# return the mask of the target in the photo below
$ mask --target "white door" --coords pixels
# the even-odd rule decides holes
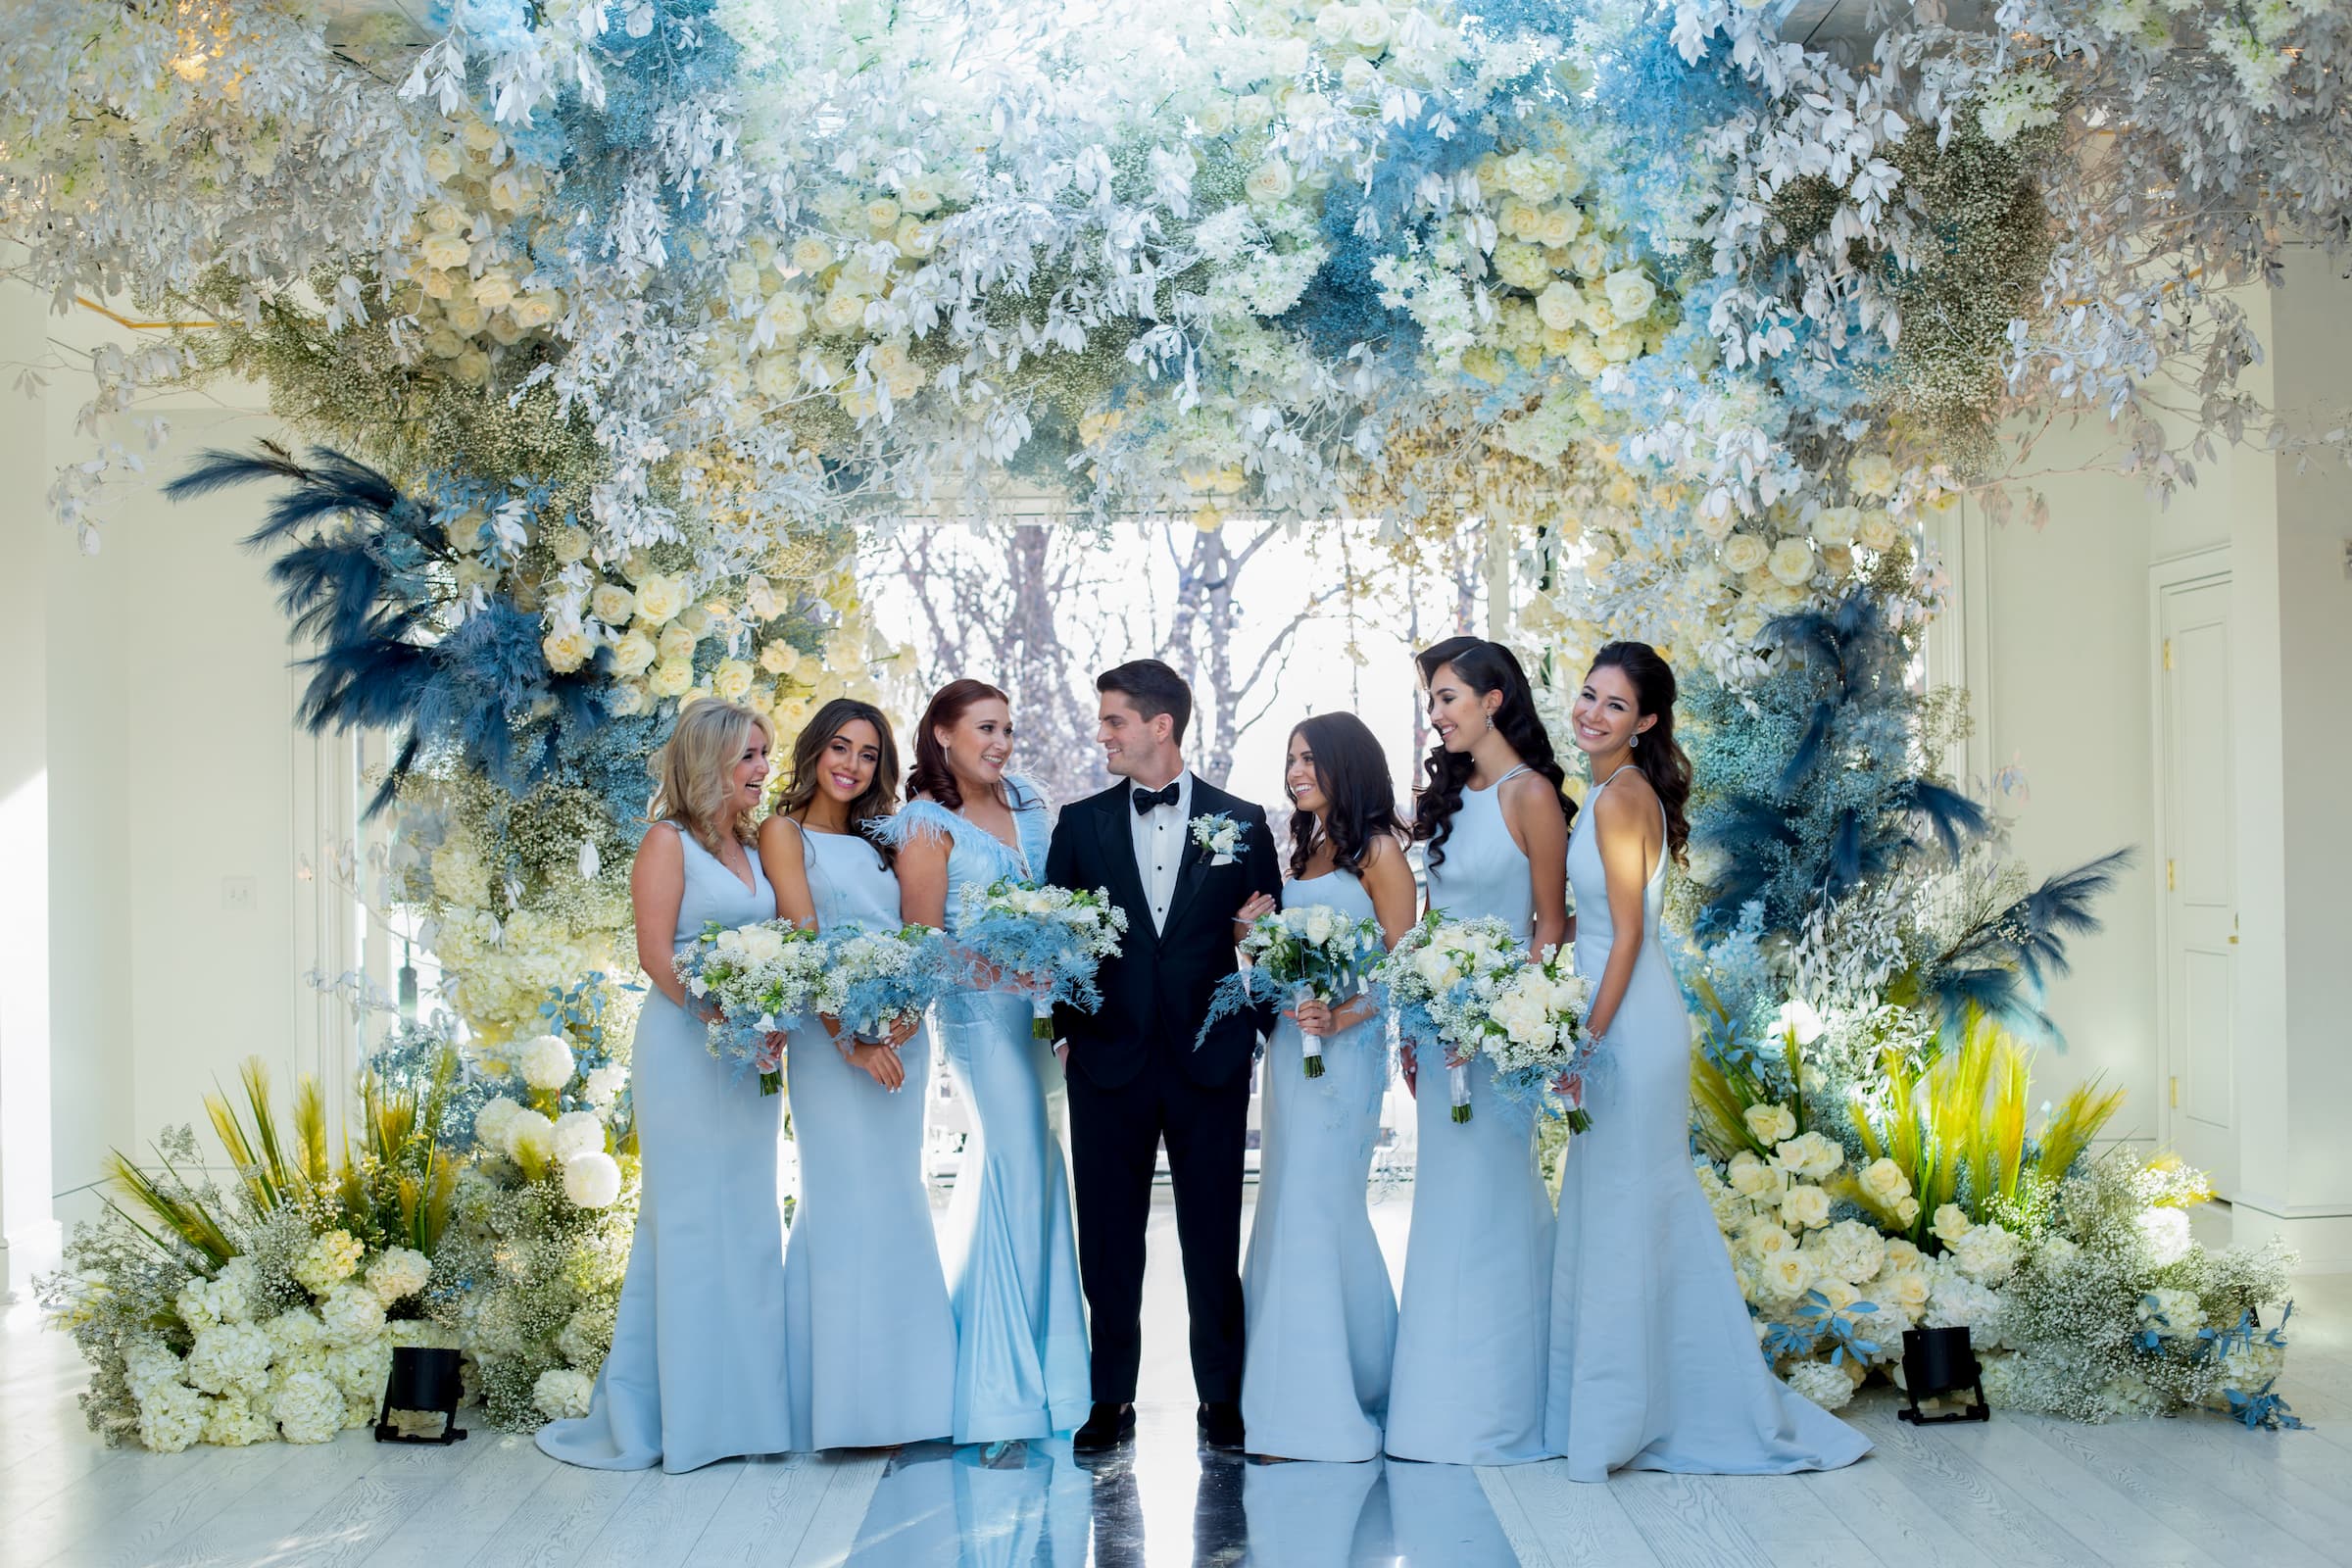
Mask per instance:
[[[2231,732],[2230,585],[2226,577],[2160,587],[2160,758],[2164,804],[2160,824],[2164,908],[2165,1051],[2162,1121],[2169,1144],[2186,1162],[2209,1172],[2221,1197],[2230,1197],[2236,1184],[2234,1004],[2236,933]]]

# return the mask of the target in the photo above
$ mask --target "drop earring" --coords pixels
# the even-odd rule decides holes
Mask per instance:
[[[1640,740],[1638,733],[1629,738],[1629,750],[1638,749]]]

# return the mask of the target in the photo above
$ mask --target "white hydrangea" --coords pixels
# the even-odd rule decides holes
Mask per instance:
[[[331,1441],[344,1426],[347,1405],[342,1392],[323,1371],[300,1371],[283,1380],[271,1399],[270,1414],[277,1423],[286,1442],[297,1444],[318,1444]]]
[[[124,1348],[125,1382],[134,1399],[143,1400],[153,1389],[181,1378],[182,1360],[158,1339],[143,1337],[132,1341]]]
[[[324,1343],[325,1330],[316,1312],[309,1308],[297,1307],[280,1313],[263,1325],[271,1342],[273,1361],[283,1361],[320,1347]]]
[[[1820,1360],[1800,1361],[1788,1369],[1786,1380],[1790,1388],[1826,1410],[1837,1410],[1848,1402],[1854,1394],[1855,1383],[1844,1369]]]
[[[315,1296],[323,1296],[354,1273],[365,1252],[364,1247],[345,1230],[337,1229],[318,1235],[297,1259],[290,1270],[294,1278]]]
[[[574,1070],[575,1060],[571,1046],[561,1036],[548,1034],[535,1037],[523,1043],[515,1054],[515,1064],[525,1082],[533,1089],[543,1091],[559,1091],[568,1084]]]
[[[422,1253],[412,1249],[395,1248],[387,1250],[370,1262],[366,1271],[367,1281],[381,1302],[387,1306],[421,1292],[430,1279],[432,1267],[430,1260]]]
[[[389,1376],[393,1347],[387,1337],[381,1336],[329,1350],[323,1370],[345,1396],[348,1412],[360,1413],[363,1420],[370,1418],[381,1403]]]
[[[182,1451],[203,1438],[208,1414],[206,1397],[193,1389],[176,1382],[159,1382],[151,1385],[139,1401],[139,1437],[145,1447],[158,1452]]]
[[[628,1070],[620,1064],[609,1064],[592,1070],[585,1079],[583,1097],[590,1105],[600,1108],[611,1107],[626,1084]]]
[[[1954,1264],[1971,1279],[1986,1286],[1999,1286],[2014,1270],[2022,1251],[2019,1239],[1996,1222],[1974,1226],[1950,1245],[1950,1256]]]
[[[198,1330],[182,1370],[187,1383],[212,1395],[265,1391],[274,1348],[266,1329],[242,1323],[217,1323]]]
[[[359,1284],[347,1284],[336,1288],[320,1302],[319,1313],[324,1332],[324,1343],[330,1347],[345,1347],[360,1344],[381,1334],[385,1321],[384,1303],[374,1290]]]
[[[533,1397],[535,1406],[551,1419],[577,1419],[588,1414],[594,1385],[588,1375],[569,1368],[553,1368],[540,1374],[533,1387]]]
[[[203,1442],[231,1447],[275,1441],[278,1432],[266,1407],[251,1396],[239,1395],[206,1400]]]
[[[1858,1287],[1878,1277],[1886,1254],[1885,1239],[1874,1226],[1851,1219],[1831,1225],[1807,1241],[1807,1250],[1815,1254],[1822,1273]]]
[[[2137,1215],[2137,1227],[2149,1250],[2151,1266],[2159,1269],[2168,1267],[2187,1254],[2193,1242],[2189,1217],[2183,1209],[2174,1206],[2151,1206]]]
[[[606,1132],[603,1120],[592,1111],[576,1110],[563,1114],[553,1125],[553,1146],[555,1157],[560,1161],[567,1163],[585,1154],[605,1152]]]
[[[1947,1258],[1935,1260],[1930,1300],[1921,1322],[1926,1327],[1970,1327],[1974,1342],[1986,1345],[1997,1344],[1997,1327],[2001,1303],[1996,1294],[1988,1287],[1970,1278]]]
[[[610,1206],[619,1196],[622,1184],[622,1174],[616,1160],[600,1151],[581,1155],[567,1162],[563,1168],[563,1183],[566,1198],[577,1206],[589,1209],[600,1209]]]
[[[174,1304],[182,1320],[197,1329],[215,1323],[244,1322],[249,1316],[251,1296],[258,1282],[258,1273],[250,1259],[239,1256],[224,1264],[214,1278],[193,1280],[179,1292]]]

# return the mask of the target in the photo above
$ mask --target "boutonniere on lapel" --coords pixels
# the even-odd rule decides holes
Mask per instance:
[[[1189,824],[1193,841],[1208,856],[1210,866],[1233,865],[1250,826],[1226,813],[1196,815]]]

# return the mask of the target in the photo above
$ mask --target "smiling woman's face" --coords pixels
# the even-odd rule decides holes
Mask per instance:
[[[1501,692],[1479,693],[1460,677],[1451,663],[1443,664],[1430,673],[1427,690],[1427,710],[1430,723],[1447,752],[1458,753],[1468,752],[1493,726],[1491,719],[1502,701]]]
[[[934,732],[956,774],[985,786],[995,786],[1002,778],[1012,748],[1013,730],[1006,702],[994,698],[983,698],[966,709],[955,725]]]
[[[1593,668],[1588,675],[1572,710],[1572,728],[1575,745],[1588,755],[1605,755],[1626,747],[1635,735],[1649,728],[1655,720],[1640,713],[1637,691],[1623,669],[1610,665]]]
[[[817,760],[817,786],[828,799],[846,807],[858,801],[871,785],[881,758],[880,738],[870,721],[856,717],[847,722],[827,742]]]

